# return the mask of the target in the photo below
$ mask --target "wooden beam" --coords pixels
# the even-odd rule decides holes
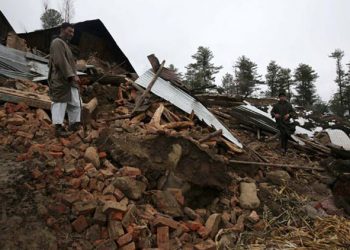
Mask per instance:
[[[247,165],[255,165],[269,167],[273,167],[288,168],[301,169],[308,170],[312,170],[325,171],[325,169],[323,168],[316,167],[302,166],[286,164],[271,163],[261,162],[254,162],[235,160],[230,160],[229,162],[234,164]]]
[[[50,110],[51,106],[51,101],[49,97],[49,96],[26,91],[22,91],[14,89],[2,87],[0,87],[0,100],[2,101],[14,103],[24,103],[29,106],[31,107],[44,109],[46,110]]]
[[[149,121],[149,125],[151,125],[157,128],[160,128],[161,127],[160,123],[162,114],[164,110],[164,106],[161,102],[160,104],[156,111],[155,111],[153,116],[150,122]]]
[[[198,140],[199,143],[202,143],[211,139],[217,136],[223,135],[222,134],[222,129],[220,129],[216,131],[207,135],[204,137]]]
[[[191,121],[182,121],[180,122],[174,122],[165,124],[161,126],[162,128],[167,129],[181,128],[190,127],[194,126],[194,123]]]
[[[134,108],[132,112],[133,113],[139,108],[146,97],[150,91],[160,74],[165,64],[165,59],[160,66],[158,70],[153,78],[149,84],[146,89],[137,101]]]

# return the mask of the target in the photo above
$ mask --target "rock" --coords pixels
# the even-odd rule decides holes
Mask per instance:
[[[202,242],[201,242],[195,245],[194,244],[194,249],[197,250],[216,250],[216,245],[214,241],[210,239],[207,240]]]
[[[121,222],[119,221],[114,220],[110,220],[108,223],[108,233],[110,238],[114,240],[116,240],[121,236],[124,234],[124,230]]]
[[[106,201],[102,209],[102,212],[106,214],[108,214],[113,211],[119,211],[123,212],[127,211],[127,204],[119,202],[113,201]]]
[[[256,223],[260,220],[259,216],[256,211],[252,211],[248,217],[247,218],[250,222],[255,223]]]
[[[240,195],[239,199],[240,205],[243,209],[255,209],[259,207],[260,205],[260,201],[258,197],[257,196],[257,191],[255,183],[251,183],[241,182],[240,185]]]
[[[96,250],[117,250],[118,248],[115,242],[113,241],[115,240],[107,240],[105,241],[104,241],[96,246]]]
[[[219,225],[221,221],[221,214],[217,213],[213,213],[215,214],[210,215],[205,224],[205,227],[208,231],[211,238],[214,238],[217,233],[219,229]]]
[[[88,226],[87,220],[86,220],[85,216],[81,215],[72,223],[72,226],[76,232],[80,233],[84,231]]]
[[[96,208],[93,218],[93,222],[96,223],[100,225],[104,225],[106,221],[106,216],[103,212],[101,207],[100,206]]]
[[[128,210],[125,214],[122,220],[122,223],[125,228],[126,228],[134,221],[136,210],[136,206],[134,204],[130,204],[128,207]]]
[[[120,170],[119,169],[121,175],[124,176],[129,176],[133,177],[141,175],[141,170],[138,168],[127,166],[122,167]]]
[[[184,210],[185,215],[187,215],[190,219],[194,220],[200,216],[192,209],[188,207],[185,207]]]
[[[167,191],[164,191],[156,190],[152,196],[152,198],[153,202],[158,209],[162,212],[171,216],[175,217],[179,217],[183,216],[182,210],[179,204],[171,192]]]
[[[290,175],[286,171],[282,170],[274,170],[276,171],[271,171],[266,174],[266,176],[270,182],[271,181],[274,184],[279,185],[283,185],[287,183],[290,179]]]
[[[130,177],[116,177],[113,182],[113,185],[117,188],[121,190],[128,198],[132,199],[137,200],[141,198],[142,194],[146,189],[146,184],[140,181],[138,181]]]
[[[86,161],[90,162],[97,168],[101,167],[100,166],[100,161],[99,156],[95,147],[88,147],[85,152],[84,157]]]
[[[100,231],[100,226],[96,224],[92,226],[87,229],[86,235],[86,239],[90,240],[91,241],[95,241],[99,239],[100,239],[101,229]]]
[[[125,234],[120,237],[119,238],[117,241],[117,243],[120,247],[125,245],[132,241],[133,235],[132,237],[132,233],[129,233]]]

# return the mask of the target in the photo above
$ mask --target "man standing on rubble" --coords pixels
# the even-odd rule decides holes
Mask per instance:
[[[287,154],[288,140],[293,133],[295,132],[295,128],[294,124],[291,123],[290,120],[294,115],[295,114],[292,106],[287,100],[286,94],[282,92],[282,93],[279,94],[279,99],[278,103],[275,104],[271,112],[272,117],[275,118],[280,134],[281,146],[284,154]]]
[[[80,84],[80,80],[77,75],[75,59],[69,46],[68,43],[74,35],[74,26],[69,23],[62,23],[60,31],[60,35],[51,42],[50,51],[49,70],[49,93],[52,103],[51,109],[52,115],[52,121],[55,126],[55,133],[57,137],[67,137],[73,132],[78,130],[80,126],[81,112],[81,101],[77,84]],[[68,132],[63,126],[63,124],[66,110],[67,110],[69,123]]]

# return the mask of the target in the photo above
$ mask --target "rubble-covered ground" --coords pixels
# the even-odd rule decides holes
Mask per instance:
[[[255,134],[241,129],[232,130],[239,140],[271,163],[284,163],[299,166],[309,166],[311,170],[252,166],[230,164],[228,159],[255,160],[248,150],[240,153],[216,137],[202,143],[197,141],[212,131],[195,118],[184,114],[158,99],[149,104],[147,110],[130,119],[109,119],[117,114],[122,115],[130,112],[126,99],[110,109],[100,108],[97,116],[92,119],[86,131],[81,130],[67,138],[55,138],[53,128],[40,109],[33,109],[23,104],[4,103],[0,108],[0,142],[1,146],[0,175],[1,222],[0,249],[199,249],[350,249],[350,222],[345,212],[349,191],[348,179],[337,183],[337,167],[346,166],[348,162],[319,156],[291,148],[286,156],[280,153],[278,141],[257,140]],[[167,126],[175,116],[194,123],[183,127]],[[165,113],[161,114],[162,106],[167,107]],[[325,169],[313,171],[312,167]]]

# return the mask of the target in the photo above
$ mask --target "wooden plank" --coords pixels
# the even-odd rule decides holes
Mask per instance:
[[[221,140],[229,149],[230,150],[233,152],[238,153],[243,153],[243,150],[239,148],[234,144],[227,140],[223,138],[221,138]]]
[[[202,143],[211,139],[217,136],[222,135],[222,129],[220,129],[216,131],[207,135],[199,140],[197,141],[200,143]]]
[[[164,106],[161,102],[160,104],[156,111],[155,111],[153,116],[150,122],[149,121],[149,125],[151,125],[157,128],[160,128],[161,127],[160,123],[162,114],[164,110]]]
[[[157,72],[149,84],[146,89],[137,101],[134,108],[132,112],[133,113],[139,108],[148,94],[155,83],[161,72],[165,64],[165,61],[163,61],[159,68]]]
[[[304,166],[285,164],[272,163],[258,162],[254,162],[235,160],[230,160],[229,162],[234,164],[247,165],[253,165],[271,167],[290,168],[298,169],[311,170],[325,171],[325,169],[324,168],[314,167]]]
[[[51,106],[51,101],[49,97],[50,96],[38,94],[32,92],[24,91],[2,87],[0,87],[0,100],[2,101],[14,103],[24,103],[29,106],[32,107],[37,108],[41,108],[46,110],[50,110]]]
[[[180,122],[174,122],[165,124],[161,126],[162,128],[166,129],[183,128],[195,126],[193,125],[195,124],[191,121],[182,121]]]

